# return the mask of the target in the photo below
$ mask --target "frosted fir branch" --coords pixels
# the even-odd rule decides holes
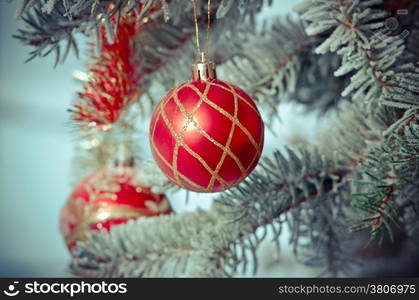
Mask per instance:
[[[241,87],[262,106],[267,106],[271,120],[277,115],[277,110],[279,102],[288,101],[297,102],[303,104],[307,110],[314,110],[322,114],[337,106],[339,101],[344,101],[349,99],[339,96],[349,82],[350,74],[337,78],[333,77],[333,73],[340,63],[339,58],[336,54],[320,55],[314,53],[315,48],[322,39],[318,36],[309,37],[305,34],[302,22],[288,18],[277,18],[261,31],[249,32],[245,35],[236,37],[237,42],[231,47],[233,54],[228,60],[219,67],[219,73],[223,79],[233,82]]]
[[[98,277],[154,277],[182,275],[190,256],[201,246],[194,242],[205,228],[213,227],[216,222],[216,215],[201,211],[192,213],[144,218],[139,219],[120,226],[114,226],[109,234],[106,232],[92,233],[87,242],[79,242],[73,252],[74,256],[72,263],[72,268],[75,273]]]
[[[317,153],[315,149],[307,150],[294,151],[289,150],[284,154],[278,151],[275,152],[272,159],[266,159],[260,163],[260,169],[249,176],[247,180],[236,188],[225,192],[216,202],[220,204],[224,208],[223,213],[230,215],[230,219],[238,222],[252,220],[251,224],[260,224],[265,219],[273,216],[277,217],[291,208],[294,208],[303,202],[314,199],[330,192],[336,192],[343,183],[345,178],[351,173],[349,168],[342,167],[338,168],[332,158],[326,158]]]
[[[19,29],[17,34],[13,36],[18,39],[26,45],[34,47],[34,49],[29,54],[29,58],[25,61],[27,62],[39,56],[44,57],[53,52],[55,53],[55,66],[60,62],[64,61],[72,48],[78,57],[78,48],[74,38],[74,27],[80,26],[80,30],[84,30],[81,26],[82,22],[77,19],[72,20],[62,17],[61,13],[64,13],[64,8],[60,7],[61,14],[57,12],[50,15],[45,15],[40,11],[39,4],[32,9],[33,13],[27,14],[21,18],[29,27],[26,29]],[[65,41],[66,45],[63,51],[60,41]]]
[[[183,0],[174,0],[170,1],[152,0],[147,1],[137,0],[131,1],[125,0],[115,3],[109,0],[104,1],[92,0],[67,0],[63,1],[53,0],[46,1],[32,0],[25,0],[16,14],[22,17],[29,28],[19,29],[15,37],[21,40],[24,44],[35,48],[30,54],[28,61],[38,56],[45,56],[54,51],[56,52],[57,61],[64,60],[65,56],[61,57],[59,42],[65,40],[69,41],[70,36],[74,44],[74,34],[79,33],[90,34],[91,30],[96,30],[102,23],[106,23],[110,32],[115,32],[118,25],[113,25],[108,20],[114,16],[119,16],[134,10],[144,13],[153,8],[158,7],[162,8],[160,12],[163,17],[163,21],[170,21],[172,25],[179,26],[184,22],[184,17],[185,13],[192,14],[192,4]],[[230,25],[233,22],[241,22],[244,16],[257,13],[266,2],[256,0],[246,1],[246,5],[241,4],[238,10],[233,4],[234,0],[224,0],[222,5],[218,7],[214,10],[214,14],[220,18],[224,16],[231,17]],[[204,11],[205,3],[201,3],[199,9]],[[139,14],[139,18],[143,17]]]
[[[401,61],[401,56],[405,50],[405,41],[403,36],[396,36],[385,26],[385,19],[390,14],[376,7],[383,1],[355,1],[305,0],[297,9],[303,20],[307,20],[309,24],[306,29],[307,33],[311,35],[330,31],[330,34],[316,50],[317,53],[323,54],[329,52],[335,52],[342,57],[341,67],[335,71],[336,77],[351,73],[351,82],[342,93],[343,96],[351,95],[355,98],[365,95],[365,101],[371,103],[382,103],[386,105],[403,108],[408,108],[418,104],[418,90],[407,83],[413,78],[417,79],[419,73],[417,68],[411,63]]]
[[[311,266],[322,266],[327,274],[349,273],[356,264],[351,248],[347,244],[353,237],[348,234],[347,214],[350,210],[349,204],[346,200],[350,193],[349,179],[354,175],[352,170],[358,163],[350,163],[335,153],[324,156],[314,151],[306,151],[296,152],[289,150],[286,155],[277,152],[271,160],[264,161],[259,168],[254,171],[246,181],[235,188],[222,194],[216,202],[215,209],[217,216],[212,226],[206,226],[193,240],[192,252],[187,254],[188,258],[177,252],[168,256],[160,255],[159,259],[142,261],[118,260],[117,266],[123,266],[126,276],[159,276],[174,275],[167,273],[173,259],[183,261],[188,260],[189,269],[185,271],[186,276],[209,277],[233,276],[239,272],[246,271],[252,264],[254,273],[257,269],[257,249],[265,237],[268,229],[274,233],[274,240],[278,240],[284,222],[291,227],[293,242],[298,259]],[[353,128],[353,133],[360,142],[356,149],[364,149],[364,138],[373,135],[363,130],[378,127],[379,121],[367,120],[354,109],[352,114],[364,122]],[[109,276],[116,268],[113,257],[110,262],[104,265],[101,273],[96,274]],[[96,254],[96,245],[90,256],[85,256],[85,266],[80,266],[80,273],[85,268],[89,269],[89,257],[102,256]],[[358,120],[348,116],[348,124],[358,124]],[[124,236],[118,237],[118,233],[112,232],[113,239],[126,240]],[[147,237],[149,243],[154,244],[153,236]],[[177,219],[180,223],[184,215],[177,215]],[[313,248],[303,242],[308,239]],[[103,240],[104,246],[111,241]],[[346,144],[355,142],[355,137]],[[319,226],[309,226],[309,222]],[[323,228],[328,235],[323,235]],[[119,253],[113,250],[108,253]],[[347,155],[353,160],[353,155]],[[322,213],[316,214],[319,209]]]
[[[295,93],[298,88],[299,77],[302,73],[303,63],[303,58],[309,55],[316,40],[305,35],[302,24],[288,17],[286,18],[276,18],[269,27],[264,29],[260,32],[250,32],[237,38],[236,46],[230,59],[220,66],[220,72],[227,81],[231,81],[238,85],[262,105],[267,105],[274,113],[279,101],[283,100],[290,94]]]
[[[187,2],[179,7],[183,9],[179,13],[182,17],[180,22],[170,19],[168,23],[158,22],[149,25],[146,30],[142,32],[141,38],[138,42],[138,56],[142,61],[139,72],[145,75],[140,83],[146,94],[139,102],[144,102],[143,98],[153,103],[160,100],[150,96],[155,87],[160,89],[162,88],[167,90],[180,83],[185,81],[190,80],[191,64],[195,58],[197,60],[196,51],[193,16],[191,13],[192,6],[190,6],[191,2]],[[228,60],[242,49],[249,35],[255,32],[254,16],[260,11],[261,2],[256,1],[252,1],[246,5],[245,9],[229,9],[222,19],[213,20],[210,38],[208,58],[213,59],[218,63],[222,63]],[[201,31],[206,31],[205,27],[201,27]],[[220,9],[216,7],[213,10]]]
[[[53,11],[54,7],[59,0],[46,0],[42,8],[42,11],[46,13],[51,13]]]
[[[292,210],[289,214],[285,215],[283,222],[288,225],[291,233],[290,242],[293,246],[296,259],[303,264],[315,268],[319,271],[319,276],[350,276],[360,268],[359,261],[355,253],[358,245],[357,240],[359,237],[350,232],[348,225],[348,218],[353,214],[353,210],[347,200],[350,190],[348,185],[338,193],[330,193],[317,198],[313,201],[307,201],[300,210]]]
[[[169,272],[174,265],[185,271],[186,276],[210,277],[231,276],[240,271],[246,271],[249,265],[253,265],[255,273],[257,269],[256,253],[260,244],[266,236],[266,231],[268,227],[275,232],[275,238],[279,239],[280,229],[280,217],[292,210],[299,210],[301,205],[305,200],[316,201],[320,199],[326,200],[330,195],[340,195],[347,185],[344,177],[350,174],[348,170],[326,171],[332,164],[324,158],[315,157],[307,153],[299,157],[289,150],[287,159],[278,153],[275,156],[276,165],[269,166],[267,161],[266,166],[253,173],[246,183],[222,195],[212,212],[207,213],[181,214],[173,216],[144,219],[125,225],[115,226],[111,233],[93,233],[89,243],[80,244],[72,267],[79,273],[89,272],[93,276],[155,276],[180,275]],[[255,182],[263,185],[263,181],[270,184],[261,193]],[[243,216],[243,207],[252,214]],[[286,177],[287,181],[274,181],[278,179]],[[271,174],[279,169],[284,173]],[[173,261],[182,261],[182,267]],[[302,175],[294,179],[290,177],[298,174]]]
[[[259,169],[252,173],[245,182],[221,195],[216,201],[218,209],[225,219],[240,228],[247,228],[248,231],[238,235],[243,244],[239,248],[234,242],[232,247],[225,246],[226,252],[234,252],[233,257],[240,257],[244,260],[231,260],[227,270],[235,270],[241,264],[251,261],[256,264],[255,258],[255,252],[266,235],[267,228],[271,229],[274,233],[273,241],[278,241],[284,218],[288,218],[288,224],[292,223],[288,214],[292,215],[291,220],[295,220],[301,217],[308,207],[319,207],[327,205],[326,202],[331,201],[336,204],[334,199],[345,199],[349,194],[349,187],[348,180],[352,174],[350,168],[343,166],[339,168],[331,158],[327,159],[314,151],[302,151],[295,152],[288,149],[286,156],[276,151],[273,159],[263,161]],[[308,232],[302,230],[297,224],[294,230],[294,243],[300,244],[302,236]],[[218,253],[211,258],[221,261],[225,258]],[[320,227],[312,226],[312,230],[323,231]],[[330,259],[329,263],[336,263]],[[320,256],[321,251],[315,255]],[[310,255],[307,251],[306,258]],[[334,266],[329,266],[330,271]]]
[[[357,171],[363,175],[363,180],[353,181],[355,185],[352,204],[354,207],[364,212],[364,216],[358,218],[355,225],[352,226],[352,230],[357,231],[368,229],[370,230],[370,239],[373,240],[377,238],[379,243],[383,240],[384,234],[387,232],[393,241],[392,228],[397,222],[398,217],[395,202],[396,197],[395,190],[397,187],[395,181],[396,178],[392,175],[391,165],[387,159],[383,160],[383,158],[378,155],[379,162],[371,158],[375,153],[371,151],[367,157],[362,162]]]
[[[150,229],[150,236],[141,233],[149,230],[148,223],[144,223],[144,228],[134,222],[131,228],[111,232],[110,236],[103,231],[99,246],[96,240],[91,240],[91,250],[75,254],[79,273],[88,271],[93,276],[178,276],[182,274],[187,276],[210,277],[234,276],[238,272],[247,270],[250,265],[257,269],[256,253],[261,242],[265,239],[268,228],[274,232],[274,240],[278,240],[283,224],[288,224],[291,229],[295,252],[300,261],[310,266],[323,267],[325,274],[350,274],[357,267],[352,240],[354,236],[349,233],[347,219],[354,214],[347,200],[351,191],[348,180],[355,175],[352,170],[364,156],[351,156],[353,149],[345,155],[322,156],[313,151],[299,153],[290,151],[286,156],[276,153],[273,159],[266,161],[243,183],[236,188],[222,194],[216,203],[215,211],[208,213],[216,216],[202,229],[199,224],[183,223],[184,218],[189,216],[181,214],[173,217],[179,238],[177,246],[181,245],[182,251],[177,248],[174,252],[154,254],[149,257],[136,252],[137,241],[132,241],[132,251],[124,243],[133,239],[132,235],[142,238],[149,245],[156,245],[155,251],[162,251],[171,247],[172,232],[168,231],[167,244],[165,226],[175,226],[163,217],[145,222],[156,222]],[[352,137],[342,146],[353,146],[358,150],[364,149],[366,137],[375,138],[374,132],[382,126],[386,128],[387,114],[378,114],[373,118],[363,118],[360,108],[354,104],[345,103],[355,107],[342,123],[346,125],[358,124],[358,118],[365,121],[351,130]],[[198,235],[188,233],[182,236],[183,226],[197,227]],[[105,252],[112,256],[99,262],[93,257],[104,257]],[[356,158],[356,162],[348,163],[346,157]],[[160,234],[156,235],[153,228],[161,228]],[[178,267],[176,273],[170,273],[174,265]],[[101,254],[97,254],[102,248],[107,250]],[[203,225],[205,220],[197,217]],[[132,257],[141,257],[134,261]]]
[[[18,29],[18,33],[13,36],[20,40],[25,44],[34,48],[31,52],[27,61],[39,56],[41,57],[46,56],[54,51],[56,56],[56,63],[63,62],[68,54],[68,49],[62,56],[60,41],[67,41],[66,50],[70,47],[77,48],[74,35],[78,33],[90,34],[91,30],[100,26],[103,22],[109,24],[109,18],[116,14],[121,14],[123,11],[128,10],[128,1],[124,0],[110,8],[111,1],[83,0],[70,0],[60,1],[56,0],[42,1],[25,1],[18,14],[26,24],[25,28]],[[134,4],[137,5],[141,2],[137,0],[130,3],[129,7]]]
[[[401,116],[393,110],[386,107],[377,108],[372,112],[365,108],[364,98],[358,98],[351,102],[339,102],[339,113],[319,132],[316,144],[324,156],[328,157],[334,155],[339,165],[345,165],[351,169],[351,176],[348,181],[347,195],[342,197],[336,197],[315,206],[315,202],[306,202],[313,207],[305,214],[293,221],[287,219],[286,224],[302,223],[301,230],[304,234],[317,222],[325,223],[316,234],[305,234],[309,240],[302,247],[301,255],[296,255],[299,259],[315,267],[323,268],[324,272],[321,274],[346,275],[354,274],[362,268],[357,252],[360,248],[364,247],[357,234],[353,232],[360,223],[359,211],[353,201],[356,201],[356,195],[360,190],[360,186],[356,180],[362,177],[363,170],[370,171],[376,170],[374,166],[364,164],[365,157],[373,156],[374,148],[383,146],[385,139],[384,131]],[[382,168],[376,172],[380,175],[387,161],[377,158],[377,164]],[[297,254],[299,244],[294,242],[296,246]],[[374,189],[365,189],[371,193]],[[378,180],[373,182],[378,185]]]
[[[401,203],[410,202],[416,205],[419,192],[417,187],[419,152],[419,144],[418,146],[419,135],[418,110],[414,109],[406,112],[402,118],[387,130],[383,142],[373,146],[367,156],[363,158],[359,168],[359,173],[363,175],[362,180],[355,182],[358,192],[355,193],[354,206],[364,212],[363,216],[354,228],[356,230],[370,229],[371,239],[377,238],[380,242],[387,233],[392,239],[392,233],[394,226],[402,222],[402,216],[400,213]]]
[[[417,168],[417,160],[416,133],[410,126],[416,127],[417,116],[417,109],[407,110],[402,118],[403,111],[384,107],[378,107],[372,112],[366,109],[364,101],[361,97],[352,103],[341,103],[340,113],[324,131],[319,133],[319,144],[322,152],[326,155],[337,155],[338,162],[347,164],[354,168],[354,179],[351,184],[352,198],[352,205],[357,209],[357,213],[362,212],[361,216],[351,217],[353,225],[351,229],[356,231],[369,229],[372,239],[382,240],[386,235],[391,234],[395,225],[401,222],[397,201],[411,197],[403,195],[404,191],[411,190],[418,175]],[[407,136],[409,142],[404,141]],[[408,133],[403,132],[409,128]]]
[[[378,109],[372,113],[365,108],[365,103],[363,97],[350,102],[340,101],[338,107],[338,113],[334,118],[330,119],[326,126],[317,132],[315,144],[321,153],[326,157],[335,157],[340,164],[353,168],[357,166],[359,162],[368,152],[371,146],[377,143],[381,143],[383,139],[383,131],[398,118],[388,109]]]

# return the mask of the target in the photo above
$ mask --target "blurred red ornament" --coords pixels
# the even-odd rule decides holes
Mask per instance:
[[[196,192],[219,192],[235,186],[240,182],[256,167],[262,151],[264,138],[264,125],[260,114],[253,100],[241,89],[231,84],[216,79],[214,63],[204,60],[194,64],[193,75],[193,81],[183,83],[168,92],[157,106],[150,125],[150,139],[153,156],[159,167],[173,182],[182,187]]]
[[[102,229],[109,231],[115,225],[122,224],[131,219],[167,214],[171,213],[171,207],[164,194],[156,194],[151,192],[150,187],[144,186],[139,182],[134,168],[130,167],[116,167],[102,169],[86,177],[78,184],[61,210],[60,223],[60,231],[70,249],[74,246],[77,241],[85,239],[88,231],[98,231]]]

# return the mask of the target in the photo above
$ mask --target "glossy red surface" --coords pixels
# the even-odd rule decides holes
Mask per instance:
[[[229,188],[241,182],[254,168],[257,164],[263,147],[264,127],[260,114],[253,100],[243,91],[234,85],[214,79],[210,81],[199,81],[185,82],[167,93],[157,107],[153,115],[150,127],[150,137],[153,156],[159,166],[173,182],[189,190],[200,192],[218,192]]]

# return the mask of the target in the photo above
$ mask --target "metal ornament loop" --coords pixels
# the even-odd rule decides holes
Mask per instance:
[[[212,79],[216,79],[216,71],[215,64],[213,61],[205,59],[205,54],[203,51],[201,54],[201,60],[194,63],[193,62],[192,69],[192,80],[194,81],[198,80],[207,81]]]

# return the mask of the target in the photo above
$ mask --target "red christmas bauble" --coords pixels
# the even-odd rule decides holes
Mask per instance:
[[[131,167],[117,167],[113,168],[104,168],[86,177],[78,184],[61,210],[60,223],[60,231],[70,249],[74,246],[77,241],[85,239],[87,232],[92,231],[97,231],[104,229],[108,231],[115,225],[124,223],[131,219],[142,217],[154,216],[162,214],[167,214],[171,212],[171,207],[164,194],[156,194],[151,192],[150,188],[140,183],[137,172]]]
[[[217,192],[225,190],[238,184],[256,167],[262,151],[264,138],[264,125],[260,114],[253,100],[241,89],[229,83],[214,79],[204,80],[195,80],[183,83],[168,92],[157,106],[152,118],[150,126],[150,140],[153,157],[163,172],[176,184],[189,190],[200,192]]]

